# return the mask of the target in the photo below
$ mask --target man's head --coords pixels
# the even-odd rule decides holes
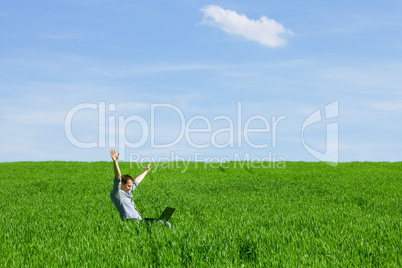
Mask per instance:
[[[122,175],[121,188],[122,190],[126,192],[126,193],[130,191],[133,185],[133,181],[134,181],[132,177],[130,175],[126,174],[127,175]]]

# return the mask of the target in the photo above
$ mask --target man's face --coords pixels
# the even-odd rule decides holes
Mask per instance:
[[[128,184],[121,183],[121,189],[127,193],[130,191],[133,185],[133,181],[132,180],[128,180],[127,183]]]

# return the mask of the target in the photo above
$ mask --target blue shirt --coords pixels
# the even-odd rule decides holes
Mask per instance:
[[[111,199],[119,212],[121,218],[123,222],[125,218],[126,219],[137,219],[142,220],[142,218],[135,205],[133,201],[133,198],[132,193],[136,188],[138,185],[138,183],[134,181],[133,184],[132,188],[126,193],[125,191],[121,190],[121,179],[119,179],[115,177],[114,179],[114,183],[113,188],[110,195]]]

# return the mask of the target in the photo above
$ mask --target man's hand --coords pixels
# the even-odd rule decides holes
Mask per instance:
[[[117,162],[119,158],[120,153],[116,154],[115,148],[114,150],[113,148],[110,152],[110,155],[114,162]]]
[[[148,171],[151,169],[152,165],[148,164],[146,168],[147,172]]]
[[[119,179],[121,179],[121,174],[120,169],[118,163],[118,161],[120,153],[118,154],[117,155],[115,149],[113,149],[110,151],[110,155],[113,160],[114,164],[114,169],[115,177]]]

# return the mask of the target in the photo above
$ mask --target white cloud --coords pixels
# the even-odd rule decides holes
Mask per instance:
[[[205,14],[202,23],[203,24],[217,27],[228,33],[241,36],[248,39],[270,47],[277,47],[285,45],[286,41],[279,35],[286,34],[292,34],[291,30],[284,28],[284,26],[276,21],[263,16],[258,20],[249,19],[246,15],[240,14],[232,10],[227,10],[215,5],[210,5],[200,10]]]

